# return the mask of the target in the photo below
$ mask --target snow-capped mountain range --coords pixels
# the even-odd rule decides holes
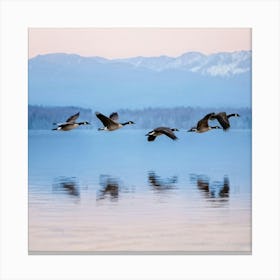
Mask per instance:
[[[176,57],[163,56],[151,57],[144,57],[140,56],[136,57],[120,59],[108,59],[101,57],[93,56],[95,57],[84,57],[74,54],[65,54],[61,53],[44,55],[33,58],[29,61],[42,59],[50,62],[59,61],[64,58],[66,64],[79,63],[96,63],[107,64],[122,63],[133,66],[133,68],[144,68],[159,72],[167,70],[181,70],[213,76],[228,76],[247,72],[251,71],[251,51],[237,51],[235,52],[225,52],[206,55],[199,52],[188,52]]]
[[[248,72],[251,70],[251,51],[236,51],[238,52],[224,53],[219,53],[215,54],[207,55],[197,52],[189,52],[177,57],[160,56],[158,57],[137,57],[126,59],[119,59],[115,61],[131,64],[135,67],[142,67],[150,69],[156,71],[162,71],[172,69],[180,69],[203,74],[207,74],[213,76],[225,76]]]

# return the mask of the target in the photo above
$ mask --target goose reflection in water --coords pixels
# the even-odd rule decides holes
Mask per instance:
[[[224,176],[223,181],[214,181],[210,183],[210,181],[208,177],[204,175],[191,175],[191,181],[195,183],[197,187],[204,195],[206,199],[212,202],[223,203],[224,203],[228,202],[230,193],[230,187],[229,178],[226,176]],[[218,206],[217,204],[214,206]]]
[[[167,190],[174,189],[176,188],[176,184],[178,180],[178,178],[179,177],[175,176],[169,178],[165,178],[163,179],[159,176],[153,171],[149,171],[151,172],[148,172],[148,180],[150,187],[151,185],[153,189],[159,191],[163,191]]]
[[[98,191],[97,198],[97,200],[106,199],[104,198],[108,197],[112,200],[110,201],[117,201],[119,196],[120,184],[120,180],[116,178],[112,177],[108,175],[100,175],[100,178],[99,183],[102,188]]]
[[[55,182],[53,185],[53,191],[55,192],[66,193],[71,196],[79,197],[80,196],[80,192],[79,187],[77,181],[75,177],[59,177],[54,180]]]

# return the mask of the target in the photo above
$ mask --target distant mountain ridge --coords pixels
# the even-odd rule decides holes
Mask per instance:
[[[165,55],[154,57],[144,57],[140,56],[136,57],[120,59],[108,59],[96,56],[90,57],[85,57],[74,54],[67,54],[59,53],[40,56],[30,59],[31,62],[34,59],[43,59],[46,61],[53,62],[60,57],[60,59],[67,58],[67,64],[76,63],[82,63],[86,61],[93,63],[104,63],[108,64],[117,63],[123,63],[131,65],[135,68],[144,68],[156,71],[163,71],[173,69],[188,71],[213,76],[228,76],[247,72],[251,71],[251,59],[252,55],[251,51],[237,51],[233,52],[224,52],[207,55],[197,52],[188,52],[176,57],[170,57]]]
[[[178,106],[221,107],[251,107],[251,51],[239,51],[228,53],[219,53],[207,55],[196,52],[190,52],[174,58],[166,56],[152,57],[136,57],[121,59],[108,59],[101,57],[85,57],[75,54],[57,53],[37,56],[29,59],[28,72],[28,92],[29,104],[49,106],[80,106],[99,110],[103,109],[113,111],[117,108],[141,109],[147,107],[174,107]]]
[[[225,53],[219,53],[215,54],[207,55],[197,52],[189,52],[182,55],[174,58],[166,56],[154,57],[138,57],[127,59],[121,59],[117,60],[117,61],[131,64],[136,67],[144,67],[156,71],[162,71],[170,69],[179,69],[188,71],[201,73],[206,75],[217,76],[217,75],[224,76],[233,75],[241,73],[248,72],[251,70],[251,51],[237,51],[239,52]]]

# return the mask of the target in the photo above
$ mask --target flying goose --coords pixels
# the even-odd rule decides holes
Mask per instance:
[[[134,122],[132,121],[125,122],[123,123],[119,123],[118,120],[118,114],[117,112],[113,112],[109,117],[108,119],[108,117],[104,115],[99,112],[96,112],[96,117],[103,123],[104,127],[102,128],[98,128],[98,130],[104,130],[113,131],[123,127],[124,126],[130,124],[134,124]]]
[[[219,129],[222,127],[216,126],[209,126],[208,121],[209,119],[215,115],[215,113],[209,113],[200,120],[198,122],[196,127],[192,127],[188,132],[194,132],[201,133],[206,132],[212,129]]]
[[[78,123],[75,122],[77,118],[78,118],[80,113],[79,112],[71,116],[67,119],[65,123],[58,124],[56,123],[52,123],[55,125],[59,125],[55,128],[51,130],[57,130],[68,131],[76,128],[80,126],[81,125],[89,125],[90,123],[86,121],[82,122],[78,122]]]
[[[153,141],[155,140],[157,136],[163,135],[163,134],[167,136],[173,140],[177,140],[178,139],[174,133],[172,132],[176,131],[180,131],[176,128],[160,127],[158,127],[146,134],[145,136],[148,136],[147,140],[149,141]]]
[[[220,124],[223,128],[223,130],[226,130],[230,128],[229,118],[232,117],[240,117],[240,115],[236,113],[231,114],[227,115],[226,112],[221,112],[217,114],[216,114],[212,116],[211,116],[210,120],[217,119]]]

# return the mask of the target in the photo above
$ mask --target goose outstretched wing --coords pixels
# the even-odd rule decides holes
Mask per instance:
[[[66,123],[71,123],[75,122],[75,121],[79,116],[80,113],[79,112],[69,117],[66,121]]]
[[[113,120],[112,119],[107,117],[99,112],[97,112],[95,113],[97,118],[102,122],[105,127],[107,127],[111,125],[116,125],[117,123]]]
[[[221,112],[217,114],[216,114],[210,118],[213,119],[217,119],[221,126],[222,126],[224,130],[228,129],[230,126],[230,124],[227,116],[225,112]]]
[[[165,135],[170,138],[174,140],[178,139],[171,129],[167,127],[159,127],[153,130],[157,133],[160,133]]]
[[[115,121],[119,121],[118,120],[119,117],[117,112],[112,112],[114,113],[110,113],[112,114],[108,117],[111,119]]]

